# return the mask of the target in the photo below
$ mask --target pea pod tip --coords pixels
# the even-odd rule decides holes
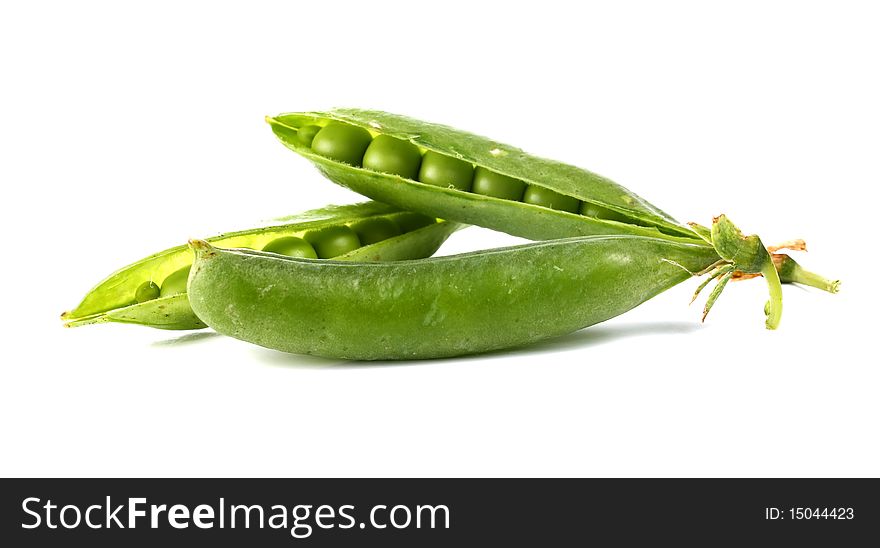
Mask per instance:
[[[212,256],[215,254],[215,248],[208,243],[207,241],[199,239],[191,239],[187,242],[190,248],[198,258],[204,258]]]

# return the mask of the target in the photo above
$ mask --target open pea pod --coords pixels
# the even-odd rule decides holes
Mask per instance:
[[[528,154],[518,148],[450,127],[378,111],[351,109],[338,109],[326,112],[289,113],[267,118],[272,130],[285,146],[311,160],[328,179],[373,199],[425,214],[482,226],[534,240],[603,234],[632,234],[684,241],[697,238],[693,231],[633,192],[604,177],[577,167]],[[359,128],[361,132],[345,131],[345,126]]]
[[[719,280],[704,309],[706,315],[729,280],[763,275],[769,286],[770,300],[765,308],[768,328],[777,327],[782,312],[781,283],[796,282],[835,292],[838,284],[793,266],[794,260],[781,261],[767,250],[757,236],[745,236],[723,215],[715,219],[711,228],[692,224],[685,226],[633,192],[605,178],[581,168],[530,155],[517,148],[450,127],[378,111],[339,109],[326,112],[289,113],[266,119],[284,145],[313,162],[327,178],[371,198],[422,213],[491,228],[534,240],[554,239],[590,235],[632,235],[682,243],[705,242],[715,248],[716,258],[709,280]]]
[[[452,233],[464,225],[404,211],[375,201],[352,205],[331,206],[276,220],[259,227],[227,233],[206,239],[216,244],[234,248],[265,249],[292,256],[325,258],[332,256],[335,260],[390,261],[430,257]],[[192,263],[192,254],[184,244],[154,254],[114,272],[90,291],[76,308],[61,315],[66,327],[72,327],[105,322],[129,323],[174,330],[204,328],[205,324],[192,312],[186,293],[188,268]]]

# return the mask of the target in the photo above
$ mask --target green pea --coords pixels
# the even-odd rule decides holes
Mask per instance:
[[[567,196],[543,187],[533,185],[529,185],[524,194],[523,198],[523,202],[548,208],[573,213],[579,212],[580,204],[580,200],[571,196]]]
[[[379,217],[380,218],[368,219],[357,223],[351,226],[359,238],[360,243],[364,246],[369,245],[397,236],[401,234],[401,229],[394,222],[387,218]]]
[[[306,241],[300,238],[294,237],[282,237],[272,241],[263,248],[263,251],[274,253],[291,257],[312,258],[317,258],[317,255],[313,247]]]
[[[589,202],[583,202],[580,209],[580,214],[589,217],[606,220],[611,220],[621,222],[632,222],[629,218],[617,212]]]
[[[313,246],[317,254],[318,258],[325,259],[336,257],[357,249],[361,247],[358,236],[350,227],[342,225],[343,226],[332,226],[321,230],[310,232],[305,235],[305,239]]]
[[[408,233],[413,231],[436,223],[436,218],[416,213],[408,213],[397,216],[394,221],[400,229],[402,233]]]
[[[487,169],[482,167],[477,167],[474,177],[472,192],[478,194],[516,201],[522,200],[526,187],[526,183],[522,181]]]
[[[152,281],[146,281],[137,288],[135,295],[135,299],[137,303],[141,303],[156,299],[160,296],[160,287]]]
[[[433,151],[427,151],[424,156],[418,176],[418,180],[423,183],[446,188],[453,188],[464,191],[470,191],[474,175],[474,168],[471,163]]]
[[[160,292],[160,297],[165,297],[187,292],[187,282],[190,272],[191,264],[172,273],[166,277],[162,284]]]
[[[299,128],[297,132],[297,139],[303,146],[311,147],[314,138],[318,132],[322,129],[321,126],[315,125],[307,125]]]
[[[360,127],[339,122],[331,122],[320,130],[313,138],[311,146],[312,150],[322,156],[357,167],[361,167],[364,154],[372,139],[368,131]]]
[[[422,158],[417,146],[409,142],[385,135],[378,135],[369,145],[363,157],[363,167],[375,171],[394,174],[409,179],[416,179]]]

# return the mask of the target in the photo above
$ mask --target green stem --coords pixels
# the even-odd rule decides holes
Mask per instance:
[[[765,306],[766,320],[766,327],[769,329],[776,329],[781,321],[782,309],[782,289],[780,279],[775,266],[772,261],[767,260],[761,269],[761,273],[767,282],[770,296],[770,299]]]
[[[832,293],[838,293],[840,285],[840,280],[830,280],[820,275],[802,268],[796,261],[789,256],[784,254],[774,254],[773,259],[781,280],[784,283],[795,283],[820,289]]]
[[[840,280],[830,280],[812,272],[800,268],[795,270],[795,274],[792,279],[794,283],[796,283],[813,287],[832,293],[838,293],[840,285]]]

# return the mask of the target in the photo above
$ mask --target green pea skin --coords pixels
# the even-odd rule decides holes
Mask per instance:
[[[152,281],[146,281],[137,288],[135,294],[135,299],[137,303],[141,303],[156,299],[160,296],[160,287]]]
[[[311,244],[301,238],[293,237],[282,237],[272,241],[263,248],[263,251],[269,252],[291,257],[310,258],[317,258],[317,254]]]
[[[370,245],[397,236],[401,234],[401,229],[394,222],[387,218],[376,218],[362,221],[352,225],[352,228],[357,235],[362,246]]]
[[[464,191],[470,191],[474,177],[474,167],[471,163],[430,150],[423,156],[421,167],[418,174],[418,180],[423,183],[446,188],[453,188]]]
[[[335,183],[376,200],[409,210],[488,228],[533,240],[553,239],[592,234],[630,234],[657,236],[658,229],[662,238],[691,240],[699,239],[689,227],[677,221],[636,194],[606,178],[574,166],[531,155],[518,148],[451,127],[385,112],[357,109],[336,109],[329,112],[288,113],[267,119],[273,131],[283,144],[318,165],[322,174]],[[368,129],[373,133],[403,137],[425,151],[418,181],[412,181],[359,169],[305,151],[295,138],[295,130],[305,124],[323,124],[332,120],[342,120]],[[432,179],[430,174],[434,159],[456,163],[470,173],[474,166],[480,166],[579,200],[594,201],[643,220],[649,227],[628,223],[595,222],[595,218],[577,215],[577,208],[553,206],[561,211],[541,207],[537,208],[506,199],[482,199],[472,193],[449,191],[450,181]],[[467,177],[464,185],[456,184],[451,188],[471,188]]]
[[[415,179],[418,173],[422,158],[417,146],[409,142],[385,135],[378,135],[369,145],[363,157],[362,167],[378,172],[394,174],[409,179]]]
[[[529,185],[526,189],[522,201],[525,203],[546,207],[551,209],[573,213],[577,213],[580,208],[580,200],[571,196],[567,196],[546,188],[533,185]]]
[[[400,229],[402,233],[408,233],[413,231],[436,223],[436,219],[428,216],[416,213],[408,213],[398,216],[393,220]]]
[[[160,293],[160,297],[166,297],[187,292],[187,282],[191,267],[191,264],[178,270],[168,275],[162,283]]]
[[[510,200],[517,201],[522,200],[527,184],[522,181],[478,166],[475,172],[472,193]]]
[[[589,202],[583,202],[580,209],[580,214],[589,217],[606,220],[611,220],[621,222],[633,222],[625,216],[617,212]]]
[[[178,246],[156,253],[117,270],[101,281],[83,297],[76,307],[63,313],[61,318],[67,328],[115,322],[175,330],[203,329],[207,326],[193,313],[188,300],[188,292],[138,303],[136,297],[138,288],[154,279],[154,295],[160,296],[162,283],[168,274],[188,263],[189,250],[184,246]],[[378,202],[366,202],[358,204],[326,207],[277,220],[279,224],[268,226],[264,223],[249,229],[228,232],[210,239],[219,245],[258,249],[275,240],[292,236],[302,236],[305,232],[318,230],[329,226],[352,225],[371,218],[384,218],[394,220],[406,212]],[[451,222],[438,223],[428,219],[430,226],[414,232],[385,240],[335,258],[348,261],[400,261],[431,256],[445,240],[461,226]],[[274,260],[301,260],[277,255]],[[179,291],[189,281],[181,277]],[[171,284],[166,284],[166,295]],[[313,259],[301,259],[320,262]]]
[[[305,240],[312,245],[317,254],[318,258],[325,259],[336,257],[355,250],[361,247],[361,243],[356,233],[349,226],[333,226],[321,230],[308,233],[305,236]]]
[[[368,131],[360,127],[339,122],[331,122],[320,130],[314,137],[311,144],[312,150],[319,155],[357,167],[361,167],[364,154],[372,139]]]
[[[315,125],[307,125],[298,129],[297,134],[297,140],[303,145],[307,147],[311,147],[314,138],[318,132],[322,129],[321,126]]]
[[[653,238],[626,236],[603,236],[557,240],[431,259],[369,263],[275,258],[242,250],[222,250],[200,241],[192,242],[196,264],[190,286],[189,299],[197,316],[218,332],[273,349],[336,358],[367,360],[439,358],[514,347],[569,333],[622,314],[717,261],[715,250],[709,245],[672,243]]]

